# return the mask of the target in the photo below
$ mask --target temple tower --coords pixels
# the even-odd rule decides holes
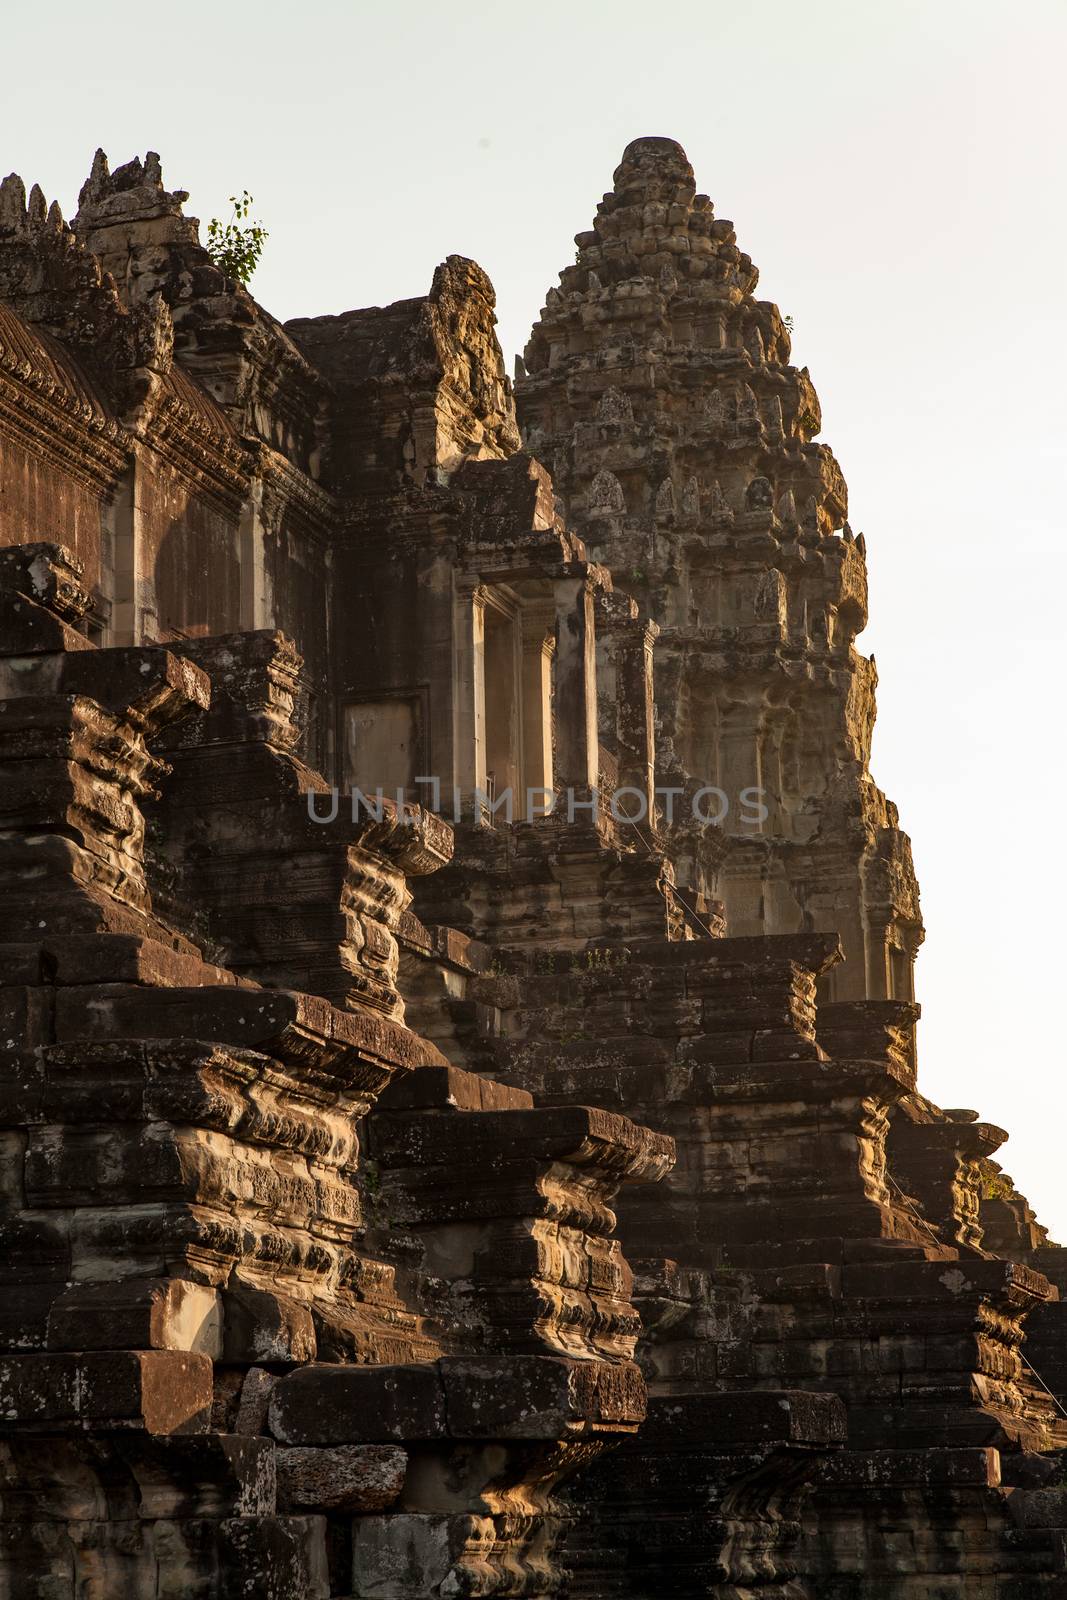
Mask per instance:
[[[909,841],[869,771],[876,670],[854,645],[868,615],[865,545],[849,528],[845,480],[829,446],[818,441],[821,408],[807,370],[790,365],[790,331],[774,303],[756,299],[757,269],[738,247],[731,222],[717,219],[680,145],[667,138],[644,137],[629,144],[590,229],[576,235],[577,257],[550,291],[521,363],[515,391],[525,444],[550,470],[569,525],[661,628],[654,660],[659,783],[719,790],[704,811],[721,819],[729,845],[714,882],[694,886],[723,901],[731,934],[839,931],[849,959],[827,979],[832,999],[913,998],[912,965],[923,933]]]

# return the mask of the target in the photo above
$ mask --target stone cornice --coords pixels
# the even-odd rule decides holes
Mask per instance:
[[[254,452],[252,459],[252,473],[262,479],[267,493],[295,508],[307,519],[308,531],[314,536],[330,539],[340,527],[343,519],[343,508],[335,497],[312,480],[286,457],[262,443],[245,441]]]
[[[43,373],[0,350],[0,427],[32,449],[35,454],[99,494],[110,494],[126,466],[134,442],[120,424],[85,403],[76,403]]]
[[[236,440],[219,433],[172,391],[164,391],[144,432],[144,444],[158,455],[197,492],[220,503],[232,512],[244,498],[253,468],[253,458],[250,452]]]

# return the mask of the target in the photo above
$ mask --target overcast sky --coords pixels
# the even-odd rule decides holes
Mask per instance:
[[[6,11],[0,171],[17,170],[71,212],[97,143],[115,164],[156,148],[169,186],[189,189],[193,215],[227,214],[227,195],[247,186],[271,235],[253,292],[280,317],[333,312],[425,292],[436,263],[452,251],[475,257],[493,277],[509,365],[632,137],[669,134],[685,145],[698,179],[761,270],[760,291],[795,319],[794,360],[809,366],[823,403],[824,429],[851,486],[851,526],[868,538],[872,623],[860,643],[876,653],[881,683],[874,770],[912,836],[929,936],[919,960],[922,1088],[945,1107],[972,1107],[1012,1132],[999,1158],[1061,1237],[1067,1237],[1063,935],[1065,761],[1062,740],[1064,600],[1064,93],[1067,5],[1049,0],[812,0],[494,4],[377,6],[193,0],[173,8],[53,2]]]

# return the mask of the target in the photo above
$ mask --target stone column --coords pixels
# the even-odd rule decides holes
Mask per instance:
[[[571,787],[577,792],[595,789],[598,779],[598,737],[596,691],[595,631],[593,612],[593,587],[588,574],[580,577],[557,580],[554,586],[558,627],[555,672],[555,738],[557,787]]]
[[[453,782],[461,794],[464,813],[473,807],[475,790],[486,790],[484,646],[485,587],[475,578],[456,578],[453,637]]]
[[[249,483],[247,496],[242,507],[238,536],[238,553],[240,568],[240,606],[242,630],[247,631],[269,628],[274,620],[264,556],[263,480],[255,477]]]
[[[655,745],[653,682],[653,647],[660,628],[653,622],[646,622],[629,631],[620,641],[617,657],[617,707],[619,786],[636,788],[644,795],[647,807],[646,817],[654,817]]]
[[[660,630],[656,623],[641,619],[637,604],[626,595],[601,595],[596,613],[603,643],[607,647],[612,705],[605,706],[605,718],[613,720],[618,767],[618,787],[636,790],[645,797],[645,821],[655,816],[655,737],[653,671],[653,647]],[[632,794],[619,803],[623,809],[636,815],[641,808]]]
[[[872,910],[868,908],[864,949],[865,957],[867,994],[869,998],[879,1000],[893,998],[890,979],[889,958],[890,937],[888,916],[883,908]]]
[[[701,779],[716,782],[728,796],[733,814],[737,811],[741,793],[748,788],[763,790],[763,778],[759,734],[762,718],[762,704],[745,700],[733,700],[722,703],[718,739],[718,774],[716,779]],[[766,822],[745,830],[745,837],[765,832],[767,826]]]
[[[107,527],[107,544],[110,556],[106,572],[102,574],[110,602],[110,613],[105,643],[112,646],[132,646],[140,640],[137,597],[140,580],[137,529],[135,517],[135,481],[136,467],[134,459],[116,485],[113,497],[104,514]]]
[[[555,611],[550,602],[535,601],[524,603],[521,614],[522,674],[523,781],[526,790],[544,789],[550,796],[553,787],[552,708],[552,661],[555,648],[554,627]],[[524,815],[526,793],[522,797]]]

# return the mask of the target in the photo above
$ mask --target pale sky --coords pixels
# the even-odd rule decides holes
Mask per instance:
[[[493,277],[509,367],[630,138],[659,133],[682,142],[705,189],[761,270],[760,291],[795,319],[794,361],[809,366],[823,404],[824,429],[850,484],[850,523],[868,539],[872,621],[860,644],[876,654],[881,681],[874,770],[912,837],[929,937],[919,959],[921,1088],[944,1106],[969,1106],[1012,1132],[999,1158],[1060,1237],[1067,1239],[1062,941],[1067,879],[1060,847],[1066,766],[1062,743],[1065,488],[1058,459],[1064,434],[1064,80],[1067,16],[1065,0],[880,0],[669,0],[599,3],[360,5],[191,0],[176,9],[58,0],[6,11],[0,173],[15,169],[71,212],[97,143],[116,165],[151,148],[161,153],[167,186],[189,189],[192,215],[228,214],[227,195],[247,186],[271,235],[252,290],[279,317],[334,312],[426,292],[435,264],[453,251],[475,257]]]

